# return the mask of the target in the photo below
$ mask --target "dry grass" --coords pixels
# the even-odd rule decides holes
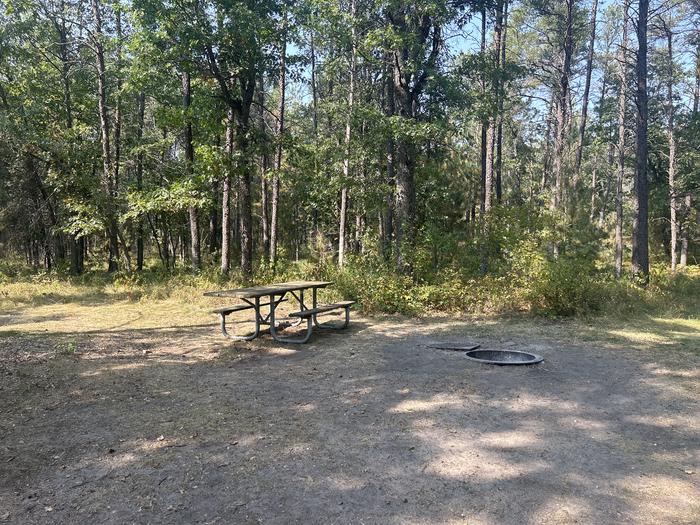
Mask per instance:
[[[205,278],[173,279],[159,283],[146,285],[128,280],[86,284],[57,279],[37,277],[29,280],[0,284],[0,336],[32,337],[50,334],[64,343],[78,340],[84,335],[128,330],[161,329],[210,326],[215,329],[216,319],[209,311],[217,306],[231,304],[229,300],[203,297],[202,293],[213,288],[227,288],[225,284],[213,282]],[[600,316],[591,318],[547,319],[528,315],[486,316],[469,316],[477,333],[487,337],[496,337],[504,339],[530,337],[557,340],[573,340],[597,342],[601,344],[629,344],[637,348],[665,350],[676,349],[700,354],[700,316],[685,318],[673,316],[673,309],[669,309],[669,315],[642,314],[619,316]],[[424,319],[451,318],[443,314],[423,316]],[[384,318],[406,319],[399,316],[380,316]],[[282,311],[290,307],[288,303],[282,306]]]

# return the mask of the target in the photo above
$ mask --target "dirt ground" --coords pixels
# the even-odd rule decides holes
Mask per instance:
[[[540,524],[545,523],[700,523],[700,380],[698,354],[673,347],[611,340],[596,332],[595,323],[585,332],[543,320],[373,319],[356,317],[346,332],[320,333],[306,346],[278,346],[265,337],[253,343],[233,344],[219,337],[213,317],[181,326],[169,326],[166,315],[145,323],[86,330],[86,319],[67,341],[73,320],[61,317],[58,309],[0,312],[0,523],[378,523]],[[427,348],[430,341],[475,341],[484,347],[532,350],[546,357],[540,366],[498,367],[469,362],[460,352]],[[108,321],[109,306],[91,309]],[[686,330],[686,340],[697,343],[700,333]]]

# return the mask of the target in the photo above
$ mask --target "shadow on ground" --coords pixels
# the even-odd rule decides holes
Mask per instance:
[[[0,393],[0,520],[15,523],[490,523],[696,523],[700,514],[698,476],[698,359],[670,353],[643,352],[625,345],[605,346],[547,339],[485,338],[469,324],[442,319],[413,322],[359,320],[348,332],[323,333],[302,347],[278,346],[267,340],[251,344],[232,344],[218,339],[211,325],[92,333],[78,355],[42,359],[0,369],[4,375]],[[444,338],[478,340],[487,348],[514,347],[540,352],[547,361],[535,367],[492,367],[467,361],[460,353],[426,348],[426,341]],[[6,339],[6,352],[15,339]]]

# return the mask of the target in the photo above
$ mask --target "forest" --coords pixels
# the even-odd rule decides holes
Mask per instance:
[[[591,310],[662,286],[693,287],[699,250],[700,126],[700,4],[693,0],[480,0],[419,0],[410,4],[393,0],[4,0],[0,18],[0,258],[6,279],[26,271],[57,275],[106,275],[129,282],[193,275],[216,281],[259,282],[292,274],[331,277],[370,310],[538,308],[562,314]]]
[[[0,524],[381,524],[409,525],[700,524],[700,0],[0,0]]]

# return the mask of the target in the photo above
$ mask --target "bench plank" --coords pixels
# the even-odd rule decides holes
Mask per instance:
[[[251,309],[255,308],[253,305],[245,304],[240,304],[238,305],[234,305],[232,306],[219,308],[211,311],[211,313],[222,315],[227,315],[231,313]],[[271,302],[267,301],[269,302],[260,303],[259,306],[269,306]],[[284,299],[275,302],[275,304],[288,301],[288,298],[282,298]]]
[[[334,310],[344,308],[348,308],[353,305],[357,301],[341,301],[341,302],[325,305],[321,305],[315,308],[290,313],[289,316],[292,317],[307,318],[313,315],[320,313],[328,312]]]

